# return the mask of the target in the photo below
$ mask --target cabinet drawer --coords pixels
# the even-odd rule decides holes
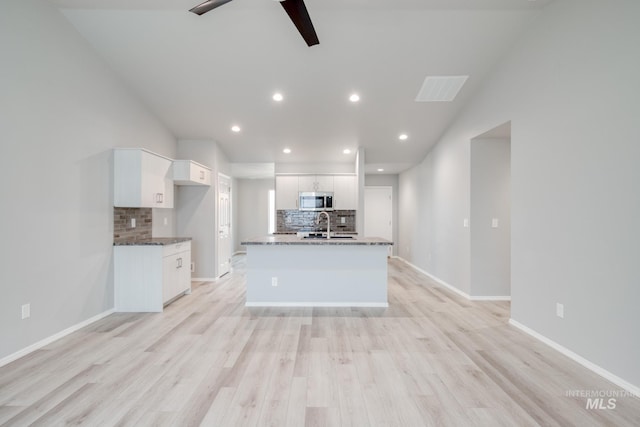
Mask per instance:
[[[163,246],[163,257],[171,256],[179,253],[191,250],[191,241],[187,241],[168,245]]]

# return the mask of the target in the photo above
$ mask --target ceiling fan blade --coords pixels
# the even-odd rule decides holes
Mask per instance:
[[[189,10],[189,11],[194,13],[198,15],[201,15],[210,11],[233,0],[208,0],[196,6]]]
[[[280,3],[285,10],[296,27],[309,47],[319,44],[319,41],[311,20],[303,0],[285,0],[280,2]]]

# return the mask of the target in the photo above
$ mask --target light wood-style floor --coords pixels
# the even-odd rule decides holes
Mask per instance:
[[[34,425],[141,426],[406,426],[640,426],[640,398],[618,397],[615,409],[586,409],[587,398],[567,396],[573,391],[620,391],[617,387],[507,324],[510,304],[503,302],[470,302],[442,288],[398,260],[389,260],[389,309],[248,309],[244,307],[244,257],[236,257],[232,274],[218,281],[196,284],[192,295],[181,298],[158,314],[114,314],[0,369],[0,424],[12,426]]]

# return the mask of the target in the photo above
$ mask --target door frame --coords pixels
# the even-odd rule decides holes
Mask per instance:
[[[230,267],[232,251],[232,231],[233,227],[232,202],[232,178],[226,174],[218,173],[216,184],[216,203],[217,207],[216,212],[216,231],[215,229],[216,237],[216,272],[218,278],[230,272]],[[220,186],[222,180],[227,181],[229,190],[228,215],[229,233],[228,244],[229,248],[228,249],[229,258],[227,262],[229,263],[229,269],[223,272],[219,270],[223,260],[221,258],[223,251],[221,250],[222,246],[222,241],[220,237],[221,220],[220,215],[220,193],[221,195]]]
[[[371,186],[365,186],[364,189],[363,205],[364,209],[363,222],[363,234],[367,237],[365,233],[367,212],[366,207],[366,199],[367,189],[388,189],[390,192],[390,222],[391,236],[390,240],[393,241],[394,237],[394,215],[393,192],[393,186],[389,185],[375,185]],[[388,256],[393,256],[393,245],[388,245]]]

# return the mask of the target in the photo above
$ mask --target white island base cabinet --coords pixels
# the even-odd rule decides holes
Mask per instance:
[[[162,312],[164,306],[179,296],[191,293],[191,274],[190,270],[191,256],[191,241],[163,245],[128,245],[114,246],[114,281],[115,311],[120,312]]]
[[[387,286],[387,245],[332,245],[327,243],[315,245],[275,245],[247,244],[246,307],[388,307]]]

